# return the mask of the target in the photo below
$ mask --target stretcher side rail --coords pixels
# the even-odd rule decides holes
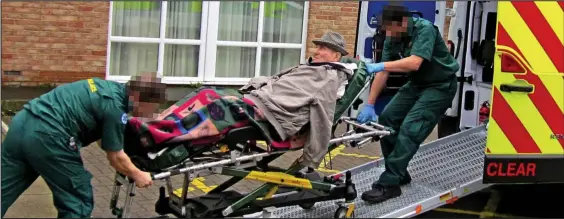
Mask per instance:
[[[185,173],[186,172],[194,171],[223,165],[233,164],[244,161],[253,160],[259,161],[263,157],[269,156],[275,154],[279,154],[289,152],[287,151],[273,151],[267,152],[254,154],[250,155],[238,156],[233,154],[230,159],[229,159],[190,166],[163,172],[159,173],[152,173],[151,177],[154,180],[160,180],[169,177]],[[371,123],[367,125],[364,125],[354,122],[351,118],[345,117],[340,120],[348,124],[352,124],[363,130],[367,132],[353,134],[337,138],[330,140],[330,144],[337,144],[350,141],[354,141],[362,139],[363,141],[374,138],[379,138],[383,136],[390,135],[393,131],[375,123]]]

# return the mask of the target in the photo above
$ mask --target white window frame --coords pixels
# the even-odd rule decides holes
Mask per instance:
[[[199,40],[189,39],[166,39],[166,23],[168,6],[167,1],[162,1],[161,9],[160,30],[160,38],[128,37],[112,36],[112,31],[113,1],[110,2],[107,51],[106,68],[106,79],[124,83],[130,80],[131,76],[123,76],[113,75],[110,73],[111,51],[111,42],[118,42],[141,43],[158,43],[158,48],[157,75],[164,83],[171,84],[187,84],[202,83],[208,85],[242,85],[248,82],[250,78],[226,77],[215,77],[215,70],[217,46],[253,47],[256,48],[255,76],[260,76],[261,53],[263,48],[284,48],[301,49],[300,63],[304,63],[307,47],[307,35],[309,11],[309,2],[304,2],[304,8],[302,28],[302,38],[301,43],[274,43],[262,42],[264,15],[264,1],[259,1],[259,17],[257,33],[257,42],[217,41],[219,22],[218,16],[220,9],[220,1],[202,1],[202,7],[201,32]],[[197,77],[179,77],[163,76],[164,60],[164,52],[165,44],[171,44],[194,45],[199,45],[199,51],[198,70]]]
[[[188,84],[195,82],[202,81],[203,77],[205,52],[207,22],[209,2],[205,1],[202,2],[202,14],[200,36],[200,40],[188,39],[166,39],[166,24],[168,8],[168,1],[162,1],[161,5],[160,28],[160,34],[159,38],[132,37],[112,36],[113,1],[110,1],[108,33],[107,55],[106,68],[106,79],[121,82],[126,82],[130,80],[131,76],[125,76],[111,75],[110,71],[111,51],[111,42],[118,42],[143,43],[158,43],[157,76],[162,79],[162,82],[169,84]],[[175,77],[167,76],[163,77],[164,61],[164,52],[165,44],[197,45],[199,45],[199,56],[197,77]]]

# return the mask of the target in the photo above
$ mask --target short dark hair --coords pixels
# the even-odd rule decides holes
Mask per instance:
[[[391,22],[402,22],[404,17],[406,17],[410,16],[409,12],[407,8],[407,7],[400,5],[385,5],[383,8],[382,16],[382,20],[383,24],[387,24]]]
[[[162,83],[159,78],[153,77],[132,76],[131,80],[126,83],[126,89],[128,93],[133,92],[139,92],[139,101],[144,102],[157,103],[161,103],[165,102],[166,84]]]

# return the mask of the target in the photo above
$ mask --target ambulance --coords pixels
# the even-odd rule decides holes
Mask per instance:
[[[439,137],[485,124],[488,131],[483,172],[483,183],[564,183],[564,1],[474,1],[472,2],[454,2],[455,13],[452,18],[449,33],[450,44],[452,53],[463,52],[458,58],[461,64],[460,79],[458,98],[439,125]],[[466,8],[466,13],[459,9]],[[458,34],[464,31],[461,38]]]
[[[564,1],[455,1],[450,9],[442,2],[393,2],[404,5],[417,14],[433,22],[442,32],[445,18],[450,18],[447,42],[451,52],[459,62],[461,67],[458,73],[459,89],[456,97],[438,125],[438,137],[442,138],[480,126],[485,126],[487,131],[482,174],[484,184],[525,183],[564,183]],[[363,16],[375,17],[387,2],[361,3],[356,50],[357,57],[369,62],[377,62],[381,54],[382,40],[378,38],[377,24],[371,23],[363,24]],[[396,89],[406,82],[397,79],[387,85]],[[382,108],[386,103],[376,103]]]

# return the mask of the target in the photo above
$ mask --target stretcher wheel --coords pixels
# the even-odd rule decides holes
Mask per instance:
[[[313,206],[317,203],[313,202],[311,203],[302,203],[297,206],[299,206],[303,209],[309,210],[309,209],[313,208]]]
[[[339,207],[336,211],[334,215],[334,218],[349,218],[346,215],[348,210],[350,209],[347,207]],[[354,209],[351,215],[351,216],[354,215]]]

